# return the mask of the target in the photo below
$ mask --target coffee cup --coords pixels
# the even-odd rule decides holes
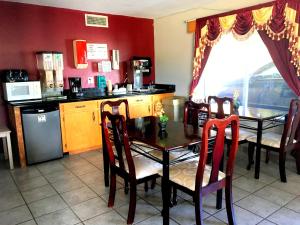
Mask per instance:
[[[132,92],[132,84],[127,84],[126,88],[127,92]]]

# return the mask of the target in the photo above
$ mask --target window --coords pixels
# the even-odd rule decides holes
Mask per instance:
[[[243,41],[236,40],[231,32],[222,36],[221,40],[213,47],[207,63],[195,92],[193,99],[203,99],[210,95],[215,95],[221,97],[225,96],[232,97],[234,93],[238,93],[238,99],[242,105],[247,106],[277,109],[288,109],[291,98],[296,98],[296,96],[288,86],[276,68],[268,51],[256,30],[247,40]]]

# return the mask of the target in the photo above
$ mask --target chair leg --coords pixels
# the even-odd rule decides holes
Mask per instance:
[[[148,186],[148,182],[146,181],[145,180],[144,187],[145,192],[148,192],[148,188],[149,190]]]
[[[267,164],[269,162],[270,156],[270,151],[268,150],[266,150],[266,154],[265,163]]]
[[[156,178],[154,178],[153,180],[152,178],[151,185],[151,189],[154,189],[156,185]]]
[[[127,195],[129,191],[128,182],[125,178],[124,181],[124,185],[125,183],[124,192],[126,195]]]
[[[116,188],[116,176],[115,172],[111,171],[110,180],[110,190],[109,194],[108,207],[113,207],[114,205],[115,198]]]
[[[172,204],[173,206],[177,205],[177,189],[174,185],[172,188],[173,188],[173,193]]]
[[[297,172],[300,176],[300,151],[299,150],[295,150],[296,165],[297,168]]]
[[[200,193],[199,196],[198,196],[194,198],[195,202],[195,211],[196,221],[196,225],[201,225],[205,224],[203,222],[203,213],[202,198],[202,193]]]
[[[236,224],[235,219],[235,215],[233,205],[232,188],[232,183],[231,179],[226,179],[225,193],[226,209],[228,220],[229,225],[234,225]]]
[[[279,167],[281,182],[287,182],[286,176],[285,165],[286,153],[284,152],[280,152],[279,155]]]
[[[253,143],[249,143],[248,146],[248,161],[247,170],[250,170],[251,169],[251,165],[254,163],[253,156],[254,156],[255,144]]]
[[[134,221],[136,206],[136,194],[137,196],[136,189],[136,183],[130,182],[130,197],[129,208],[127,220],[127,224],[132,224]]]

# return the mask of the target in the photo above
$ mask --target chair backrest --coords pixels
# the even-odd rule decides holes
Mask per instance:
[[[122,173],[127,173],[126,168],[128,168],[128,172],[130,175],[130,177],[136,178],[135,172],[135,168],[129,145],[129,140],[127,130],[125,117],[123,115],[113,114],[107,111],[103,111],[101,115],[101,120],[103,132],[104,139],[108,154],[110,166],[115,168],[117,167]],[[116,150],[116,156],[113,150],[114,145]],[[110,138],[110,134],[111,132],[114,138]],[[124,154],[126,159],[124,161]],[[116,165],[116,161],[119,163]],[[109,123],[109,128],[108,126]]]
[[[287,120],[284,126],[284,129],[283,134],[281,140],[280,148],[281,150],[286,151],[288,146],[294,145],[293,144],[296,139],[297,141],[297,133],[299,129],[300,125],[300,100],[296,99],[292,99],[290,103],[290,106]]]
[[[184,107],[184,117],[183,119],[184,125],[191,124],[199,126],[203,126],[204,123],[210,118],[211,118],[211,114],[210,105],[206,103],[196,103],[192,101],[186,101]]]
[[[205,167],[207,163],[209,148],[212,148],[212,153],[211,172],[208,184],[209,185],[218,181],[219,170],[221,165],[224,153],[225,129],[227,127],[230,125],[232,130],[232,142],[228,160],[227,161],[226,169],[225,171],[226,179],[232,179],[234,164],[235,159],[238,148],[239,122],[239,117],[236,115],[232,115],[227,118],[223,119],[210,119],[204,124],[203,131],[201,147],[200,155],[196,178],[196,192],[202,188],[202,184],[204,176]],[[209,135],[212,128],[216,131],[216,135],[213,144],[209,139]]]
[[[121,108],[123,104],[125,108],[125,118],[128,119],[130,118],[128,103],[127,99],[119,99],[121,100],[113,101],[109,101],[111,100],[105,101],[103,101],[100,106],[100,110],[101,114],[105,111],[111,111],[113,115],[117,114],[121,114],[120,112],[120,108]]]
[[[217,109],[216,118],[221,119],[225,118],[224,107],[224,103],[229,103],[229,113],[230,115],[233,114],[234,111],[233,106],[233,99],[228,97],[221,97],[213,96],[209,96],[208,99],[208,104],[211,104],[213,100],[217,105]]]

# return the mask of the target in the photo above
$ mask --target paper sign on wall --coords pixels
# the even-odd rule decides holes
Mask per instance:
[[[111,72],[111,61],[103,61],[99,63],[98,64],[98,71],[101,72]]]
[[[87,58],[90,59],[108,59],[108,51],[107,44],[102,44],[88,43],[87,46]]]

